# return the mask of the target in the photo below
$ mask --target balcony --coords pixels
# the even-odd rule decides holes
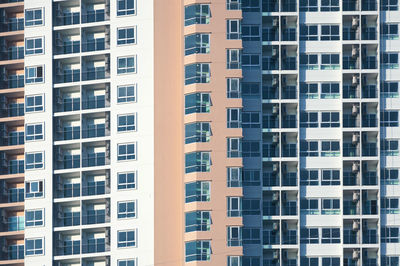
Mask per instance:
[[[360,209],[357,203],[352,201],[344,200],[343,203],[343,214],[346,215],[359,215],[360,213]]]
[[[1,203],[9,203],[24,202],[24,188],[10,188],[3,192],[0,198],[1,199]]]
[[[7,74],[2,76],[1,85],[4,87],[1,89],[10,89],[19,88],[23,88],[25,83],[24,75],[18,74],[11,74],[7,75]]]
[[[377,150],[377,144],[375,143],[364,143],[362,147],[362,156],[376,156],[378,155]]]
[[[296,245],[297,243],[297,230],[289,230],[285,232],[283,232],[282,239],[282,244],[285,245]],[[295,265],[297,265],[296,263]]]
[[[279,1],[277,0],[263,0],[262,3],[262,12],[270,13],[271,12],[279,12]]]
[[[63,44],[59,45],[56,45],[55,50],[55,54],[60,55],[70,54],[75,53],[79,53],[80,51],[80,41],[78,40],[73,41],[67,40],[69,41],[63,41]]]
[[[291,0],[282,0],[281,3],[281,12],[296,12],[297,10],[297,1]]]
[[[349,40],[358,40],[359,38],[359,31],[350,27],[343,27],[343,39],[344,41]]]
[[[277,58],[273,57],[263,57],[262,60],[262,70],[269,71],[275,70],[279,70],[279,63]]]
[[[376,56],[365,56],[367,57],[363,58],[362,63],[362,68],[365,69],[377,69],[378,63],[377,65],[377,60]]]
[[[362,127],[377,127],[377,114],[366,114],[362,116]]]
[[[1,252],[0,261],[2,260],[6,260],[10,261],[10,265],[12,260],[22,260],[22,264],[23,263],[24,257],[24,245],[16,244],[9,244],[5,246],[3,246],[3,251]]]
[[[109,107],[109,100],[105,98],[107,97],[104,95],[99,95],[95,96],[91,96],[82,101],[82,106],[83,110],[90,109],[95,109]]]
[[[289,216],[293,216],[297,215],[297,202],[295,201],[287,201],[289,202],[284,202],[282,206],[282,214],[280,215]]]
[[[282,64],[281,66],[282,70],[296,70],[297,68],[297,58],[295,57],[286,57],[282,59]]]
[[[10,216],[12,217],[7,217],[7,222],[2,224],[0,227],[0,231],[3,232],[12,232],[23,231],[25,228],[25,217],[23,216]]]
[[[56,221],[56,225],[59,227],[63,227],[76,226],[80,225],[81,215],[80,217],[80,212],[59,212]]]
[[[80,240],[65,240],[61,242],[64,244],[63,245],[59,245],[55,247],[55,253],[57,256],[76,255],[81,253],[80,248],[81,250]]]
[[[297,33],[296,28],[286,28],[288,29],[283,29],[282,34],[282,41],[296,41],[297,35]]]
[[[279,117],[275,115],[263,115],[262,120],[262,127],[266,129],[271,129],[280,127],[279,126]]]
[[[280,208],[278,203],[274,201],[264,201],[263,204],[263,216],[275,216],[280,215]]]
[[[280,243],[280,235],[278,231],[270,230],[263,230],[263,245],[279,245]],[[267,265],[269,265],[268,263]]]
[[[370,28],[365,28],[362,32],[361,37],[362,35],[362,40],[377,40],[377,31],[375,27],[368,27]]]
[[[378,242],[378,237],[377,230],[375,229],[368,229],[366,230],[364,229],[362,234],[363,244],[377,244]]]
[[[93,125],[88,125],[88,128],[82,130],[82,138],[94,138],[108,136],[110,135],[110,132],[108,126],[105,125],[107,124],[91,124]]]
[[[363,210],[362,213],[364,215],[377,215],[378,213],[377,201],[375,200],[365,200],[364,202],[363,200],[362,209]]]
[[[110,188],[107,186],[105,181],[95,181],[97,182],[92,182],[88,183],[88,185],[82,187],[82,196],[83,196],[103,195],[110,192]]]
[[[297,116],[295,115],[283,115],[282,118],[282,128],[296,128],[297,126]]]
[[[65,70],[61,70],[61,73],[55,75],[55,83],[62,83],[79,82],[80,80],[80,75],[81,77],[80,69],[63,69]],[[58,72],[57,70],[56,73]]]
[[[362,98],[377,98],[377,90],[376,85],[366,85],[362,87]]]
[[[290,86],[288,85],[282,88],[282,99],[297,99],[297,87],[293,85]]]
[[[360,242],[359,235],[358,231],[356,231],[351,228],[349,229],[344,229],[343,232],[343,244],[359,244]]]
[[[266,187],[279,186],[280,182],[279,181],[279,175],[277,173],[271,172],[264,172],[263,175],[263,186]]]
[[[65,99],[60,98],[55,107],[57,108],[57,111],[62,112],[66,112],[77,111],[81,109],[81,107],[80,98],[76,97],[74,98],[63,98]]]
[[[63,127],[63,130],[59,131],[56,131],[55,138],[57,140],[71,140],[80,139],[80,126],[70,126],[66,127]]]
[[[2,161],[2,166],[0,169],[0,175],[15,174],[20,174],[24,173],[24,160],[19,160],[15,159],[9,160],[0,159],[1,163]]]
[[[285,186],[297,186],[297,173],[295,172],[291,172],[287,173],[284,173],[282,177],[282,185]]]
[[[55,13],[57,14],[53,16],[55,20],[55,26],[63,26],[80,24],[80,12],[75,12],[67,11],[67,9],[66,9],[63,11],[58,8],[57,8]]]
[[[359,119],[351,114],[343,114],[343,127],[346,128],[351,128],[358,127],[360,126]]]
[[[346,99],[352,99],[359,98],[359,94],[358,90],[356,86],[344,85],[343,86],[343,98]]]
[[[278,88],[274,86],[263,86],[262,89],[262,98],[265,99],[278,99],[279,93]]]
[[[359,67],[358,60],[353,58],[350,56],[343,56],[343,69],[347,70],[354,69],[359,69]]]
[[[7,135],[0,138],[0,146],[8,146],[23,145],[24,143],[24,131],[13,131],[15,132],[11,132]]]
[[[59,183],[56,192],[57,198],[66,198],[79,197],[80,195],[80,184],[78,183],[71,183],[65,184]]]
[[[346,157],[355,157],[360,156],[359,146],[358,148],[358,146],[353,144],[354,143],[348,143],[344,142],[343,145],[343,156]]]
[[[359,2],[354,0],[343,0],[343,11],[359,11]]]
[[[63,169],[69,169],[80,168],[80,155],[78,154],[72,155],[68,154],[64,155],[61,154],[56,163],[56,169],[60,170]]]
[[[361,4],[362,10],[363,11],[376,11],[377,9],[377,4],[376,0],[362,0],[362,6]]]
[[[15,117],[24,116],[24,103],[10,103],[4,107],[1,111],[1,117]]]
[[[296,143],[293,143],[289,144],[283,144],[282,147],[282,157],[296,157],[297,155],[297,145]]]
[[[268,144],[263,144],[263,157],[266,158],[275,157],[273,158],[279,157],[279,146],[278,146],[274,144],[270,144],[266,143]]]
[[[356,186],[360,184],[358,180],[357,174],[356,174],[352,172],[344,171],[343,174],[343,185],[346,186]]]

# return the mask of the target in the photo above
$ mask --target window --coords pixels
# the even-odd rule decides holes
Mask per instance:
[[[117,102],[120,103],[124,103],[135,102],[136,100],[136,95],[135,90],[136,92],[136,86],[134,85],[127,85],[125,86],[118,86],[118,97]]]
[[[340,258],[338,257],[323,257],[322,260],[322,265],[325,266],[340,266]]]
[[[185,213],[185,232],[202,231],[208,231],[210,230],[211,222],[210,212],[208,211],[194,211],[196,212],[191,212]]]
[[[211,165],[210,152],[204,152],[194,152],[185,154],[185,173],[198,172],[209,172],[210,170]]]
[[[300,4],[299,8],[301,12],[314,12],[318,11],[318,0],[300,0]]]
[[[31,96],[26,96],[26,107],[25,111],[26,113],[33,112],[37,112],[42,111],[44,110],[44,106],[43,95],[33,95]]]
[[[321,36],[320,40],[322,41],[329,40],[340,40],[339,25],[321,25]],[[324,1],[330,1],[328,0],[321,0]]]
[[[209,261],[211,256],[211,246],[210,241],[206,240],[197,240],[199,241],[194,241],[186,242],[185,245],[185,262],[198,261]]]
[[[386,214],[398,214],[400,213],[399,208],[399,198],[392,198],[382,197],[381,200],[381,213]]]
[[[26,130],[25,128],[26,134],[25,138],[27,142],[28,141],[43,140],[44,138],[44,125],[43,123],[39,123],[37,124],[26,124]]]
[[[25,25],[26,27],[33,26],[43,25],[43,9],[41,8],[37,8],[35,9],[29,9],[25,10]]]
[[[330,215],[336,215],[340,214],[340,200],[338,199],[322,199],[322,210],[321,214]]]
[[[188,203],[198,201],[210,201],[210,182],[208,181],[199,181],[195,182],[185,183],[185,203]]]
[[[35,38],[30,38],[25,40],[25,55],[42,54],[44,50],[43,47],[43,37],[39,37]]]
[[[186,65],[185,68],[185,85],[188,85],[196,83],[209,83],[210,81],[210,64],[206,63],[201,63],[199,64],[194,64]]]
[[[136,129],[136,115],[134,114],[130,114],[128,115],[118,115],[118,132],[135,131]]]
[[[260,157],[260,146],[259,141],[243,141],[242,148],[242,156],[245,157]]]
[[[44,152],[33,152],[31,153],[26,153],[25,156],[25,163],[26,161],[25,169],[27,170],[36,169],[40,169],[44,168]]]
[[[325,12],[326,11],[331,12],[335,11],[339,11],[339,0],[321,0],[321,11]]]
[[[258,228],[243,228],[242,231],[242,238],[243,244],[260,244],[260,229]]]
[[[312,186],[316,186],[319,185],[319,174],[318,170],[310,169],[305,169],[300,171],[300,185]]]
[[[398,4],[398,0],[383,0],[379,3],[381,3],[381,11],[394,11],[398,10],[399,5]]]
[[[388,256],[382,255],[381,260],[381,265],[392,266],[398,266],[400,263],[400,257],[398,256]]]
[[[242,40],[245,41],[259,41],[260,39],[259,26],[257,25],[242,25]]]
[[[254,169],[246,169],[244,170],[243,171],[243,182],[242,180],[243,186],[259,186],[261,182],[261,175],[260,170]]]
[[[259,54],[243,54],[242,57],[242,68],[259,68],[260,66],[260,59]]]
[[[382,86],[381,87],[381,93],[383,93],[385,97],[394,98],[396,97],[397,99],[399,96],[398,90],[399,86],[399,82],[383,82]]]
[[[240,197],[227,197],[227,203],[228,217],[241,217],[242,215],[242,198]]]
[[[185,144],[188,144],[198,142],[206,142],[210,141],[211,132],[210,127],[210,123],[206,122],[199,122],[195,123],[185,124]]]
[[[384,38],[389,39],[398,39],[399,36],[398,31],[398,24],[393,24],[383,23],[381,26],[381,34],[382,34]]]
[[[398,127],[399,125],[399,112],[397,111],[384,111],[380,113],[380,126],[383,127]]]
[[[242,246],[242,228],[238,226],[231,226],[227,227],[227,246]]]
[[[118,219],[133,218],[137,217],[136,216],[136,202],[134,201],[128,201],[124,202],[118,202]]]
[[[311,99],[317,99],[319,98],[318,93],[318,83],[300,83],[300,90],[301,96],[302,98]],[[317,116],[316,119],[318,118]]]
[[[227,128],[240,128],[241,126],[241,115],[242,113],[240,108],[228,108],[227,111]]]
[[[321,83],[321,99],[336,99],[340,97],[340,92],[339,83]]]
[[[118,0],[117,5],[117,16],[132,15],[136,14],[136,5],[135,1],[137,0]]]
[[[300,40],[303,41],[314,41],[318,40],[318,25],[300,25]]]
[[[384,64],[386,68],[398,68],[398,53],[392,52],[386,52],[381,54],[381,58],[382,64]]]
[[[399,169],[397,168],[382,168],[381,171],[381,182],[385,184],[391,184],[396,185],[394,184],[399,184]]]
[[[322,112],[321,115],[321,126],[322,128],[331,127],[340,127],[339,116],[339,112]]]
[[[128,172],[124,173],[118,173],[118,190],[131,189],[135,189],[136,187],[136,173],[134,172]]]
[[[314,215],[318,215],[319,213],[319,204],[318,199],[301,199],[300,204],[300,208],[302,213]]]
[[[227,157],[230,158],[237,158],[242,156],[241,152],[242,148],[242,142],[241,138],[227,138]]]
[[[228,259],[227,266],[241,266],[242,264],[242,257],[240,256],[228,256]],[[247,264],[245,265],[249,265],[251,264]]]
[[[128,57],[118,57],[118,61],[117,74],[135,73],[136,71],[136,56],[130,56]]]
[[[134,44],[136,43],[136,28],[134,27],[129,27],[125,28],[118,28],[117,33],[118,31],[117,44],[117,45]]]
[[[42,238],[32,238],[30,239],[26,239],[25,242],[25,247],[26,251],[25,254],[26,256],[39,255],[43,255],[44,249],[44,244],[43,246],[44,239]]]
[[[318,55],[316,54],[300,54],[300,67],[305,69],[312,70],[318,69]]]
[[[396,140],[392,139],[383,139],[385,140],[381,140],[381,154],[387,156],[398,156],[399,154],[399,143],[397,139]]]
[[[252,82],[243,82],[242,85],[242,94],[243,98],[258,98],[260,94],[260,83]]]
[[[209,24],[210,22],[210,17],[211,17],[209,4],[193,4],[195,5],[190,5],[185,7],[185,26],[193,25],[194,24]]]
[[[227,69],[240,69],[241,67],[241,50],[237,49],[227,49]]]
[[[340,185],[340,170],[324,169],[322,172],[321,185]]]
[[[398,243],[400,242],[399,235],[400,228],[398,227],[390,227],[382,226],[381,229],[381,243]]]
[[[27,181],[25,184],[25,197],[26,199],[33,198],[38,198],[43,197],[44,188],[43,181]]]
[[[206,113],[210,112],[210,108],[211,104],[210,95],[209,93],[191,93],[193,94],[189,94],[185,95],[185,115],[193,113]]]
[[[136,231],[134,230],[130,230],[128,231],[118,231],[118,248],[135,247],[136,245]]]
[[[25,226],[28,227],[42,226],[44,224],[43,209],[39,209],[41,210],[26,210],[25,213]]]
[[[260,1],[258,0],[242,0],[242,11],[245,12],[258,12],[260,11],[259,4],[260,6]]]
[[[319,153],[318,148],[318,141],[300,141],[300,156],[305,157],[318,157]]]
[[[118,260],[118,266],[137,266],[136,264],[136,260],[134,259],[125,259],[123,260]]]
[[[305,257],[301,256],[300,260],[300,264],[303,266],[318,266],[319,264],[317,256],[316,258],[314,257],[310,258],[311,257]]]
[[[260,128],[260,113],[258,112],[243,112],[242,115],[242,128]]]
[[[127,144],[119,144],[118,147],[118,161],[129,160],[135,160],[136,158],[136,143],[131,143]]]
[[[206,54],[210,52],[210,34],[204,34],[194,34],[186,36],[185,37],[185,55],[198,54]]]
[[[259,215],[260,213],[260,200],[258,199],[243,199],[242,204],[242,211],[243,215]]]
[[[318,244],[319,242],[319,232],[318,228],[301,228],[300,233],[300,243],[305,244]]]
[[[236,167],[228,167],[227,170],[227,177],[228,187],[241,187],[242,185],[242,168]]]
[[[34,66],[30,67],[26,67],[25,70],[25,80],[26,84],[38,83],[43,82],[44,79],[43,78],[44,73],[43,70],[43,66]]]
[[[330,243],[328,244],[340,243],[340,228],[322,228],[322,232],[321,241],[322,244],[325,244]]]
[[[321,57],[321,68],[322,70],[331,69],[338,69],[340,68],[339,61],[339,54],[322,54]]]
[[[239,78],[227,78],[227,97],[230,98],[240,98],[241,96],[241,83]]]
[[[240,20],[227,20],[227,39],[240,39],[241,35],[241,29]]]

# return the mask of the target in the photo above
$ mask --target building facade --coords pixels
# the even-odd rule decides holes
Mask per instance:
[[[0,186],[1,196],[0,265],[78,266],[223,265],[231,266],[304,265],[366,265],[400,265],[399,121],[400,102],[399,93],[400,13],[398,0],[38,0],[32,1],[0,0],[0,136]]]

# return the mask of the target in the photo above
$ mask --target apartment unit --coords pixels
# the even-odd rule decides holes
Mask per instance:
[[[26,1],[0,0],[0,216],[0,265],[78,266],[223,265],[231,266],[308,265],[347,265],[399,265],[400,256],[399,123],[400,100],[399,95],[400,12],[398,1],[356,0],[45,0]]]

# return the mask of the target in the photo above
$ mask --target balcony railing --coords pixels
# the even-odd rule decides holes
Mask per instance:
[[[81,215],[80,217],[80,212],[66,212],[61,215],[62,216],[57,217],[58,222],[58,226],[66,227],[69,226],[75,226],[80,225]]]
[[[1,201],[4,202],[11,203],[20,202],[24,202],[24,188],[9,188],[6,193],[2,193],[1,197]]]
[[[3,136],[5,137],[0,138],[0,146],[6,146],[23,145],[24,143],[24,133],[23,131],[21,132],[10,132],[8,136]]]
[[[365,69],[377,69],[377,64],[378,66],[376,56],[367,56],[366,58],[362,60],[362,68]]]
[[[77,126],[73,127],[64,127],[64,130],[56,132],[56,140],[69,140],[80,139],[80,126]]]
[[[357,69],[359,68],[358,64],[358,60],[348,56],[344,56],[343,59],[343,69]]]
[[[8,107],[5,108],[1,110],[3,112],[1,112],[3,117],[13,117],[24,116],[24,103],[18,103],[16,104],[9,104]]]
[[[23,260],[25,252],[24,251],[24,245],[9,245],[4,247],[7,251],[3,252],[5,251],[2,252],[1,260]]]
[[[278,232],[271,230],[264,230],[263,233],[263,245],[279,245],[280,243],[280,236],[279,232]],[[269,265],[268,263],[267,265]]]
[[[278,29],[274,27],[275,28],[263,28],[262,31],[262,41],[267,42],[273,41],[277,41],[279,40]]]
[[[97,239],[90,239],[88,240],[88,244],[83,244],[82,247],[82,252],[83,254],[90,253],[99,253],[103,252],[110,251],[110,249],[109,245],[105,243],[105,239],[103,238],[99,238]]]
[[[82,52],[87,52],[104,50],[106,49],[105,42],[105,38],[98,38],[96,39],[88,40],[87,42],[83,42],[82,45]]]
[[[266,71],[273,70],[278,70],[279,68],[279,64],[277,58],[271,57],[263,57],[262,60],[262,70],[268,70]]]
[[[297,116],[295,115],[287,115],[282,117],[282,128],[296,128],[297,126]]]
[[[263,204],[263,216],[273,216],[280,215],[279,205],[274,203],[275,202],[268,201],[264,201]]]
[[[80,98],[64,98],[61,103],[58,103],[54,106],[58,107],[58,110],[62,112],[65,112],[76,111],[80,110]]]
[[[278,88],[274,86],[263,86],[262,89],[262,98],[265,99],[278,99],[278,94],[279,96],[278,89]]]
[[[80,70],[78,69],[74,69],[72,70],[65,70],[64,69],[63,74],[57,74],[55,75],[56,83],[64,83],[75,82],[79,82],[80,80]]]
[[[106,185],[105,181],[96,181],[98,182],[94,182],[90,185],[84,186],[82,188],[82,194],[83,196],[100,195],[106,194],[106,190],[108,191],[109,189]]]
[[[292,173],[287,173],[283,175],[282,184],[284,186],[297,186],[297,173],[295,172],[290,172]]]
[[[358,1],[352,0],[343,0],[343,11],[357,11],[359,10],[359,6],[357,2]]]
[[[376,85],[367,85],[362,87],[362,97],[365,98],[377,98],[377,90]]]
[[[14,18],[10,19],[6,22],[2,22],[0,25],[0,32],[7,32],[24,30],[24,19],[22,18]]]
[[[94,125],[89,125],[87,129],[82,130],[82,138],[92,138],[108,136],[109,134],[109,130],[107,126],[106,128],[106,124],[98,124]]]
[[[101,152],[100,152],[98,153],[87,154],[87,157],[83,158],[82,161],[82,167],[87,167],[102,166],[110,164],[108,158],[106,158],[105,153]]]
[[[358,205],[353,203],[353,201],[343,201],[343,214],[346,215],[359,215],[360,213],[360,209]]]
[[[0,167],[0,174],[19,174],[24,173],[24,160],[10,160],[7,165],[6,167]]]
[[[296,34],[297,36],[296,28],[287,28],[289,29],[284,29],[282,33],[282,41],[296,41]]]
[[[279,1],[273,0],[264,0],[262,3],[262,12],[279,12]]]
[[[279,157],[279,147],[273,144],[263,144],[263,157]]]
[[[297,61],[296,57],[286,57],[286,58],[282,60],[282,64],[281,66],[282,70],[296,70],[297,68]]]
[[[376,28],[372,27],[370,28],[366,28],[366,29],[362,31],[362,39],[365,40],[376,40],[377,38],[377,33]]]
[[[362,156],[376,156],[378,155],[377,150],[377,144],[375,143],[365,143],[362,147]]]
[[[262,127],[266,129],[278,128],[279,126],[279,117],[274,115],[264,115],[262,119]]]
[[[63,184],[62,187],[63,188],[57,189],[57,197],[60,198],[64,198],[79,197],[80,195],[80,184],[78,183],[75,183],[71,184]]]
[[[348,27],[343,27],[343,40],[358,40],[359,36],[358,38],[358,31]]]
[[[8,232],[19,231],[23,231],[25,227],[25,217],[23,216],[15,216],[11,217],[8,217],[7,222],[7,230]]]
[[[359,127],[359,119],[358,119],[354,116],[350,114],[343,114],[343,126],[344,128],[355,127]]]
[[[279,186],[280,182],[279,181],[279,175],[275,174],[277,173],[269,172],[264,172],[263,175],[263,185],[264,187]]]
[[[359,185],[358,179],[356,174],[355,174],[351,172],[344,171],[343,174],[343,185],[346,186],[354,186]]]
[[[23,59],[24,57],[24,47],[22,46],[14,46],[8,48],[8,51],[2,52],[0,52],[0,60],[14,60]]]
[[[98,95],[100,96],[89,97],[85,100],[82,101],[82,108],[85,109],[95,109],[109,107],[109,103],[108,100],[106,101],[105,95]]]
[[[62,160],[60,160],[57,164],[57,169],[68,169],[79,168],[80,166],[80,155],[64,155]]]
[[[282,146],[282,156],[285,157],[296,157],[297,155],[297,144],[285,144],[283,145]]]
[[[104,69],[106,68],[102,67],[97,67],[99,68],[95,68],[85,71],[82,72],[82,79],[83,81],[94,80],[109,78],[109,72]]]
[[[297,203],[296,201],[293,201],[289,202],[283,203],[282,210],[282,215],[289,216],[297,215]]]
[[[86,14],[82,14],[82,23],[87,23],[100,22],[105,21],[106,17],[105,15],[105,11],[104,9],[102,10],[88,10]]]
[[[359,231],[355,231],[351,229],[344,229],[343,232],[343,244],[359,244],[360,242],[358,232]]]
[[[58,54],[64,54],[79,53],[80,51],[80,41],[78,40],[76,41],[64,41],[63,45],[56,46],[57,55]]]
[[[56,247],[56,252],[54,252],[58,255],[73,255],[80,254],[80,248],[81,248],[80,244],[80,240],[76,240],[72,241],[64,241],[64,245],[61,245]]]
[[[362,126],[365,127],[377,127],[377,115],[375,114],[367,114],[362,116]]]
[[[343,98],[347,99],[351,98],[351,99],[355,98],[359,98],[359,93],[357,89],[357,87],[350,86],[346,85],[343,85]]]
[[[110,217],[105,214],[105,210],[97,210],[92,214],[88,215],[84,215],[82,218],[82,222],[84,225],[91,224],[97,224],[106,223],[110,222]]]
[[[63,15],[59,16],[55,16],[56,22],[55,24],[58,26],[62,26],[79,24],[80,22],[80,12],[75,12],[69,13],[63,13]]]

